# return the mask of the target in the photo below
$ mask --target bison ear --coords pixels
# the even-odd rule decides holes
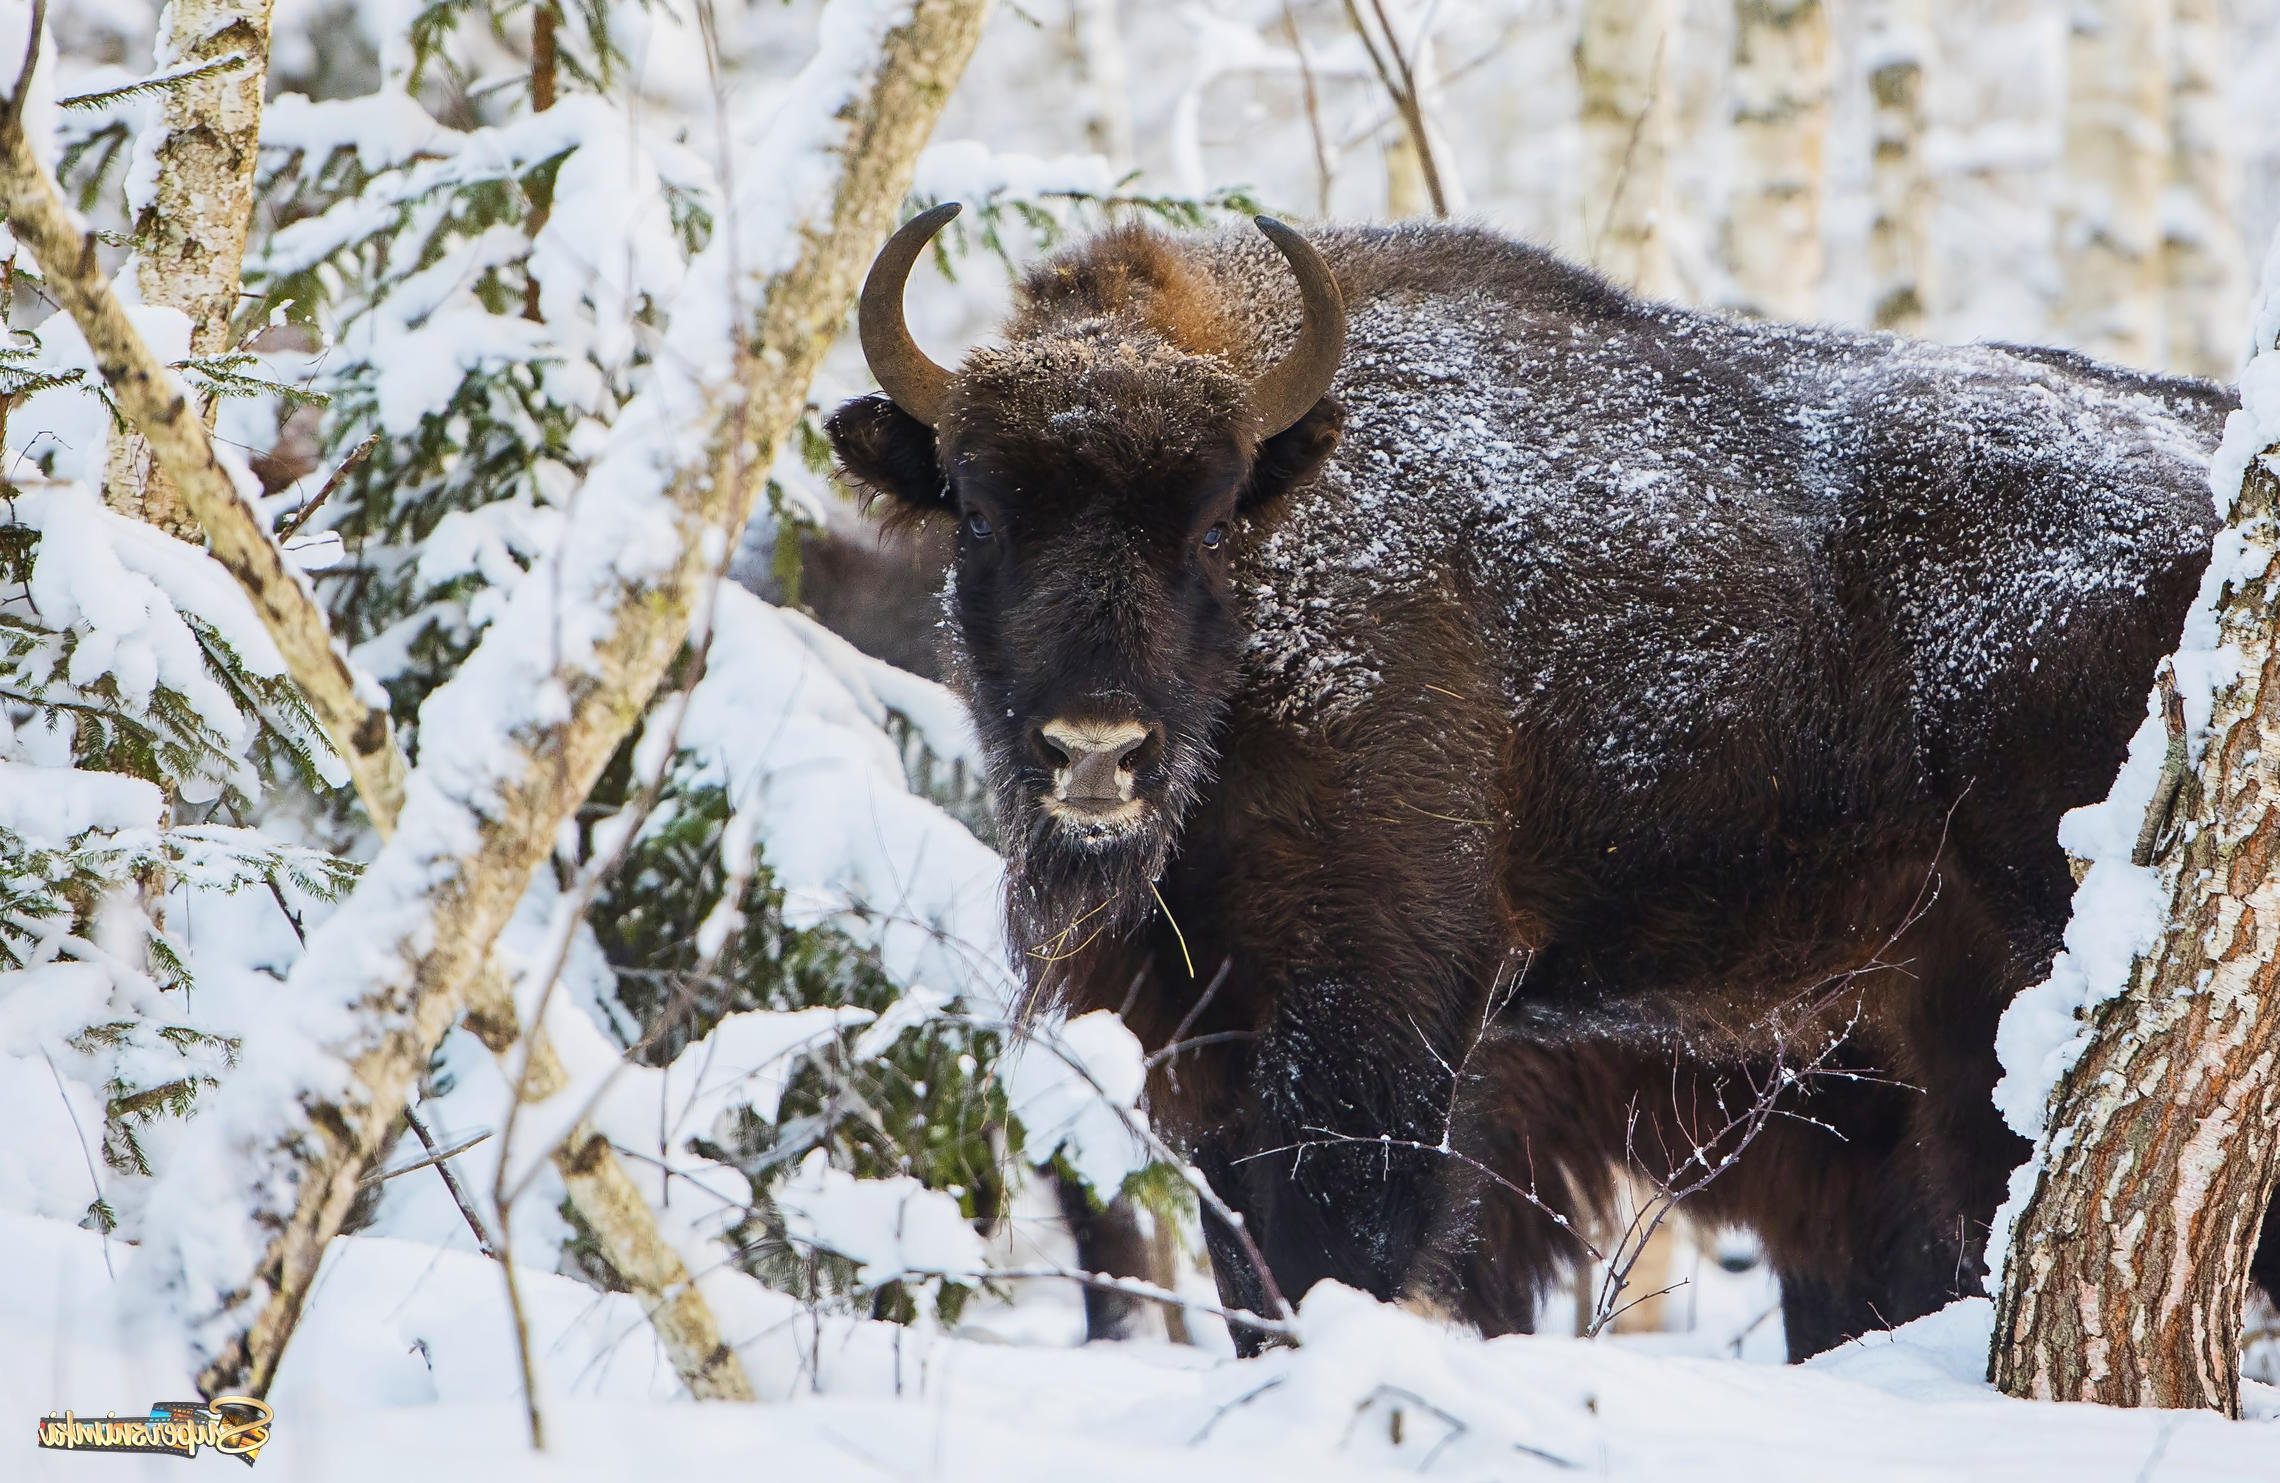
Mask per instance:
[[[1247,484],[1237,507],[1246,516],[1263,510],[1313,477],[1332,452],[1340,436],[1345,414],[1337,400],[1325,396],[1295,424],[1262,442],[1255,456]]]
[[[825,420],[824,429],[845,479],[861,494],[866,508],[883,496],[894,502],[883,515],[890,525],[916,524],[932,514],[948,514],[954,509],[938,462],[935,432],[880,393],[847,400]]]

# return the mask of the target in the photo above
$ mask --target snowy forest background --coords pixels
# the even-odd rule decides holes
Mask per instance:
[[[1746,1241],[1671,1223],[1657,1233],[1658,1300],[1611,1317],[1593,1273],[1545,1327],[1592,1337],[1483,1345],[1334,1291],[1303,1306],[1304,1344],[1234,1366],[1201,1252],[1196,1190],[1145,1141],[1138,1046],[1110,1019],[1015,1033],[977,753],[955,700],[928,677],[924,556],[878,543],[828,476],[815,413],[870,385],[845,335],[810,382],[740,540],[705,552],[695,623],[510,915],[462,1025],[417,1070],[277,1377],[274,1467],[303,1477],[396,1477],[429,1456],[563,1477],[734,1465],[789,1477],[1431,1473],[1906,1477],[1967,1465],[2053,1476],[2251,1475],[2280,1445],[2269,1425],[2037,1408],[1985,1388],[1985,1303],[1786,1372],[1774,1291]],[[25,131],[88,224],[145,340],[215,409],[217,444],[398,735],[404,829],[449,830],[434,800],[500,771],[499,738],[575,706],[549,667],[606,617],[536,592],[618,533],[628,469],[672,442],[648,411],[718,379],[704,320],[793,250],[832,108],[898,7],[879,0],[277,0],[263,42],[227,0],[64,0],[48,9]],[[917,168],[907,204],[968,203],[910,313],[939,356],[987,331],[1014,266],[1104,221],[1461,215],[1552,246],[1658,295],[1743,313],[2047,344],[2230,380],[2253,350],[2255,272],[2280,209],[2280,12],[2269,0],[1190,0],[1000,0]],[[192,1388],[160,1330],[210,1322],[247,1236],[210,1210],[260,1179],[274,1112],[321,1079],[381,910],[416,888],[373,861],[397,826],[332,749],[292,661],[132,438],[37,263],[0,237],[0,494],[0,1247],[16,1257],[0,1310],[0,1391],[18,1411],[134,1409]],[[186,103],[235,80],[263,97],[242,258],[203,317],[155,245],[194,232],[167,143]],[[1136,1250],[1126,1344],[1090,1346],[1068,1219],[1103,1212]],[[175,1461],[52,1457],[24,1452],[34,1476],[165,1472]],[[0,0],[0,74],[24,53],[27,0]],[[2280,1339],[2251,1336],[2246,1373],[2280,1380]],[[653,1321],[690,1272],[708,1312]],[[717,1333],[734,1364],[689,1359],[693,1333]],[[551,1443],[529,1455],[526,1370]],[[2280,1392],[2251,1384],[2247,1414],[2280,1420]],[[686,1405],[743,1386],[766,1410]],[[332,925],[351,890],[382,905]],[[171,1285],[139,1270],[166,1243]]]

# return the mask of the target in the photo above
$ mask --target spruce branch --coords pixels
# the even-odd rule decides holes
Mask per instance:
[[[220,57],[158,72],[119,86],[64,97],[58,100],[58,106],[67,110],[100,110],[122,101],[171,93],[193,82],[238,71],[249,65],[249,58],[242,53],[233,52]]]
[[[217,355],[192,357],[171,363],[170,368],[187,374],[208,398],[273,396],[293,405],[324,406],[330,397],[300,386],[249,373],[247,367],[259,364],[259,357],[251,352],[237,351]]]

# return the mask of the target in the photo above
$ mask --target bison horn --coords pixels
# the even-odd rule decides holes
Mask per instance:
[[[945,202],[923,212],[902,226],[878,253],[868,273],[858,303],[858,335],[871,372],[889,398],[906,413],[931,427],[938,425],[952,378],[950,372],[927,356],[910,336],[902,306],[909,271],[933,237],[962,209],[958,202]]]
[[[1341,292],[1327,261],[1298,232],[1276,219],[1259,215],[1254,222],[1289,263],[1298,281],[1303,315],[1296,343],[1283,359],[1268,369],[1250,389],[1248,409],[1254,429],[1262,440],[1285,430],[1305,416],[1328,391],[1340,363],[1346,341],[1346,318]]]

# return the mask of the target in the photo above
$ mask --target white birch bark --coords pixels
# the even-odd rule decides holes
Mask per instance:
[[[251,213],[273,0],[172,0],[163,8],[154,69],[166,72],[237,57],[239,65],[182,83],[164,92],[153,132],[137,141],[134,177],[150,180],[149,198],[134,202],[135,280],[142,303],[179,309],[190,322],[190,353],[197,357],[231,350],[231,324],[241,289],[242,266]],[[198,525],[162,470],[154,468],[149,442],[130,430],[113,438],[104,475],[105,503],[183,539],[197,540]],[[214,409],[199,409],[210,427]]]
[[[1734,176],[1727,216],[1726,256],[1742,310],[1765,318],[1809,320],[1817,310],[1824,263],[1821,233],[1825,144],[1830,104],[1830,27],[1822,0],[1740,0],[1737,5],[1732,124]]]
[[[2168,367],[2192,374],[2230,380],[2248,343],[2240,330],[2248,291],[2245,247],[2242,235],[2239,169],[2225,98],[2225,84],[2234,61],[2227,51],[2233,39],[2221,0],[2174,0],[2172,93],[2170,101],[2170,181],[2163,212],[2162,266]]]
[[[1069,54],[1079,89],[1078,104],[1088,145],[1121,170],[1128,170],[1134,162],[1133,124],[1124,44],[1116,0],[1070,0],[1067,37]]]
[[[1414,136],[1406,127],[1386,132],[1382,145],[1386,179],[1386,219],[1395,220],[1433,216],[1434,210]]]
[[[1651,296],[1668,296],[1677,290],[1667,219],[1671,145],[1670,50],[1678,43],[1679,30],[1676,0],[1585,0],[1575,58],[1579,92],[1582,215],[1588,260],[1616,281]]]
[[[2161,201],[2168,172],[2169,0],[2072,0],[2068,41],[2061,190],[2057,243],[2061,279],[2060,332],[2087,353],[2148,367],[2158,364],[2161,346]]]
[[[2280,750],[2280,475],[2280,254],[2275,257],[2258,326],[2264,347],[2212,465],[2212,484],[2227,515],[2207,577],[2114,793],[2076,900],[2076,919],[2099,912],[2086,934],[2071,929],[2052,982],[2031,990],[2005,1020],[2003,1037],[2045,1015],[2065,972],[2079,982],[2083,1044],[2050,1093],[2033,1160],[2013,1181],[2013,1200],[2027,1196],[2015,1224],[2007,1206],[1994,1238],[2001,1288],[1989,1377],[2012,1395],[2135,1406],[2202,1407],[2239,1414],[2241,1322],[2250,1261],[2280,1167]],[[2125,967],[2112,938],[2141,916],[2151,924]],[[2007,1077],[2032,1059],[2006,1048]]]
[[[1933,290],[1935,197],[1925,154],[1926,116],[1926,61],[1934,45],[1929,0],[1867,0],[1863,18],[1864,67],[1870,98],[1873,134],[1870,168],[1871,217],[1868,244],[1870,318],[1875,327],[1910,334],[1924,334]]]
[[[192,1128],[191,1145],[153,1194],[141,1278],[186,1318],[207,1391],[266,1389],[330,1237],[432,1049],[465,1005],[469,983],[555,836],[641,710],[686,633],[693,604],[745,520],[775,449],[801,409],[813,370],[842,320],[864,262],[890,226],[917,154],[978,36],[984,0],[841,0],[824,17],[824,45],[769,134],[752,144],[760,158],[817,160],[793,193],[771,176],[695,267],[647,387],[621,414],[559,551],[521,587],[459,674],[427,703],[428,734],[451,737],[411,781],[399,830],[341,909],[315,935],[282,1000],[295,1024],[248,1048],[247,1062]]]

